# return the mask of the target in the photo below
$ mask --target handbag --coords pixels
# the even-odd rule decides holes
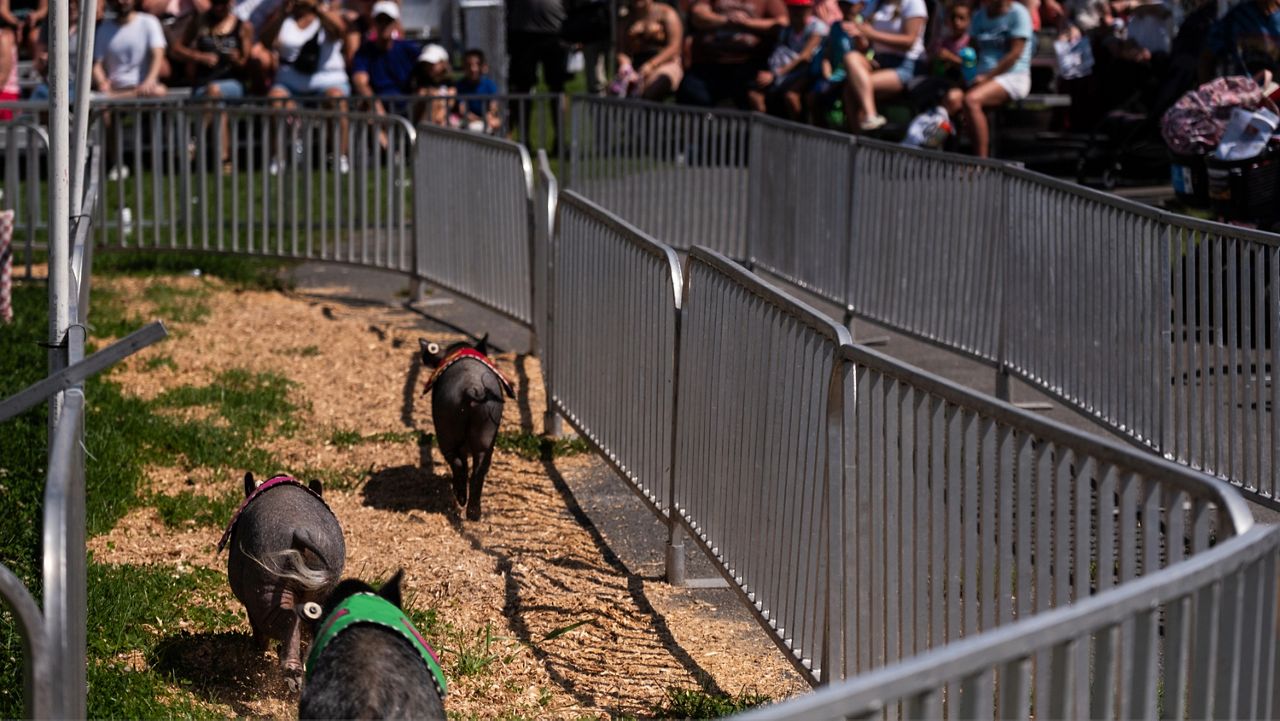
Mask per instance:
[[[317,72],[320,66],[321,44],[321,35],[322,31],[317,25],[317,30],[305,44],[300,49],[297,56],[290,64],[300,73],[307,75],[311,75]]]

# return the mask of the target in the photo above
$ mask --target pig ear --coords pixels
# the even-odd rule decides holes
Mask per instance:
[[[381,586],[377,594],[397,607],[401,607],[402,599],[402,593],[401,588],[403,577],[403,569],[401,569],[390,579]]]
[[[488,355],[488,343],[489,335],[487,332],[475,346],[475,350],[481,354]]]
[[[431,365],[439,362],[440,348],[438,344],[423,339],[419,339],[420,348],[422,355],[422,360],[424,364]]]
[[[312,491],[318,496],[323,496],[323,490],[321,481],[317,479],[314,479],[308,482],[308,488]]]
[[[256,483],[252,473],[250,472],[246,472],[244,480],[245,490],[246,497],[252,494],[256,487]]]

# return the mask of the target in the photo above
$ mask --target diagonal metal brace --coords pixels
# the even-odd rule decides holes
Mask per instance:
[[[0,402],[0,422],[7,420],[46,400],[50,396],[78,384],[129,356],[167,336],[167,331],[161,321],[154,321],[104,349],[30,386],[16,394]]]

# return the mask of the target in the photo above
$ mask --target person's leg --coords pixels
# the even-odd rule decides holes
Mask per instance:
[[[335,85],[325,88],[324,96],[334,101],[333,106],[339,113],[339,144],[340,154],[337,160],[339,172],[345,175],[349,170],[349,122],[346,115],[347,105],[346,100],[339,100],[351,94],[349,88],[345,84]]]
[[[767,91],[773,84],[775,77],[769,70],[758,69],[753,71],[748,82],[745,98],[745,108],[755,112],[763,113],[767,112]],[[743,103],[738,103],[739,107],[743,107]]]
[[[583,46],[582,50],[584,58],[584,69],[587,93],[593,95],[602,95],[608,82],[606,70],[606,58],[609,51],[609,42],[588,44]]]
[[[280,84],[274,84],[266,95],[271,101],[271,105],[276,108],[293,109],[294,103],[289,100],[291,93],[288,88]],[[272,159],[268,169],[271,175],[278,175],[281,166],[280,155],[283,150],[284,140],[277,124],[277,133],[269,133],[270,125],[268,125],[268,139],[275,139]],[[272,119],[268,116],[262,119],[270,124]]]
[[[540,40],[539,58],[542,68],[544,79],[550,92],[558,94],[563,92],[569,77],[567,69],[568,59],[568,46],[555,35],[544,35]],[[546,139],[548,153],[558,152],[558,140],[560,136],[560,107],[548,108],[553,128],[552,136]]]
[[[999,83],[989,80],[969,90],[964,96],[963,103],[974,145],[975,156],[986,158],[989,153],[989,126],[985,114],[985,108],[1002,106],[1009,101],[1009,95]]]
[[[846,54],[843,60],[847,75],[845,86],[845,99],[848,111],[847,115],[850,120],[850,129],[854,130],[860,127],[862,122],[878,115],[872,82],[872,67],[864,54],[859,52],[851,52]]]
[[[537,55],[536,36],[525,32],[513,31],[508,33],[508,42],[507,46],[509,55],[508,82],[511,94],[516,95],[528,94],[535,86],[537,79]],[[512,100],[510,111],[513,129],[520,133],[521,139],[528,136],[528,115],[526,108],[527,100]],[[428,106],[427,111],[429,117],[432,113],[433,107]]]
[[[655,101],[662,101],[679,87],[683,76],[683,72],[679,64],[675,62],[668,62],[657,68],[641,86],[640,94],[643,99]]]
[[[711,66],[703,64],[691,66],[685,73],[683,79],[678,87],[676,98],[678,104],[705,107],[711,107],[714,103],[712,88],[714,80],[711,71]]]
[[[273,80],[278,69],[277,55],[260,42],[254,44],[249,52],[248,65],[246,77],[250,79],[250,91],[257,94],[273,89]]]

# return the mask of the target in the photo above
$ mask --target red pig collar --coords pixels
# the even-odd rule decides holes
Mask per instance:
[[[244,510],[251,502],[270,489],[285,485],[293,485],[302,488],[319,500],[332,513],[328,506],[320,495],[304,484],[291,477],[284,475],[278,475],[258,485],[252,493],[244,499],[230,520],[217,546],[217,553],[221,552],[229,539],[238,520]]]
[[[514,399],[515,395],[512,385],[487,356],[471,348],[463,348],[451,354],[442,361],[433,372],[426,383],[423,393],[424,396],[431,391],[435,383],[449,367],[461,360],[470,359],[477,361],[483,364],[497,376],[507,396]]]

